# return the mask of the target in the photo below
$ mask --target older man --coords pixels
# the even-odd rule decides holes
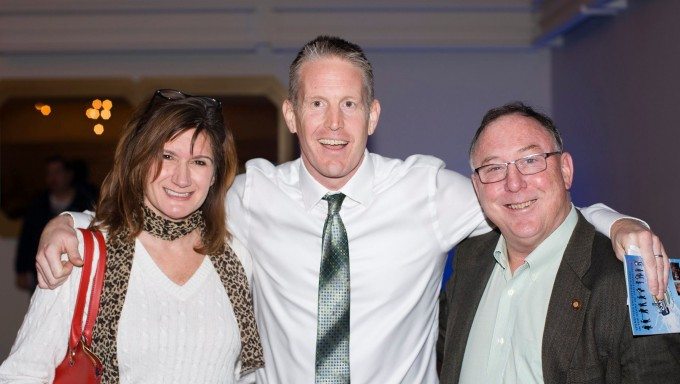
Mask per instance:
[[[444,169],[443,161],[427,156],[414,156],[402,161],[366,152],[367,139],[377,127],[381,107],[374,95],[372,66],[359,46],[335,37],[321,36],[305,45],[290,66],[289,96],[281,108],[289,130],[299,138],[301,158],[278,166],[259,158],[246,164],[246,174],[238,176],[228,196],[230,231],[246,245],[253,256],[255,310],[263,344],[266,366],[258,375],[259,382],[278,383],[396,383],[437,383],[434,348],[437,337],[437,300],[447,251],[467,236],[489,231],[468,178]],[[53,269],[57,277],[63,273],[55,250],[74,240],[68,236],[55,241],[45,241],[48,257],[38,257],[45,279],[51,283]],[[588,211],[607,233],[611,224],[608,212],[596,207]],[[647,239],[647,251],[651,255],[654,237],[644,230],[640,239]],[[637,240],[613,233],[618,243]],[[68,225],[54,231],[67,234],[73,232]]]
[[[519,102],[490,110],[486,115],[471,144],[470,157],[473,185],[486,217],[497,226],[497,231],[466,240],[459,245],[455,260],[455,273],[442,298],[439,350],[443,353],[441,379],[442,384],[459,383],[677,383],[680,378],[680,336],[676,335],[633,337],[627,314],[625,283],[621,264],[616,260],[610,242],[595,230],[572,205],[569,194],[574,170],[571,156],[563,150],[561,137],[550,119]]]

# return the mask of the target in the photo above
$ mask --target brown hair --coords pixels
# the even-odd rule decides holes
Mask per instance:
[[[195,251],[206,254],[214,254],[223,252],[225,240],[230,236],[226,227],[225,196],[236,175],[237,161],[232,133],[225,126],[220,105],[211,98],[189,96],[183,99],[173,100],[162,99],[157,93],[149,102],[139,107],[125,128],[116,150],[113,167],[103,182],[93,227],[99,229],[105,229],[111,236],[128,230],[130,240],[138,235],[143,227],[143,217],[142,208],[145,188],[149,172],[155,168],[154,179],[159,174],[164,144],[186,131],[193,129],[192,147],[199,134],[204,133],[210,144],[214,159],[214,181],[201,208],[206,226],[201,246]]]
[[[374,77],[371,64],[360,46],[338,37],[321,35],[303,46],[290,66],[289,71],[289,81],[288,100],[296,107],[298,103],[298,96],[300,85],[300,71],[304,63],[324,58],[331,57],[336,57],[347,61],[351,63],[361,70],[363,77],[363,93],[364,103],[369,112],[370,106],[374,99]]]
[[[498,107],[493,108],[487,111],[483,118],[481,123],[474,136],[470,145],[469,150],[470,165],[473,170],[472,159],[479,138],[488,125],[500,118],[509,115],[519,115],[536,120],[550,135],[553,141],[554,147],[554,151],[563,151],[563,140],[553,120],[547,115],[539,112],[533,108],[519,101],[514,101]]]

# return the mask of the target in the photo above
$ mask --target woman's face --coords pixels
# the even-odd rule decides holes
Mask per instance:
[[[199,134],[194,144],[192,153],[191,141],[195,128],[182,133],[164,145],[158,177],[154,179],[155,167],[151,167],[147,176],[147,182],[144,195],[144,202],[149,207],[165,218],[172,220],[180,220],[186,218],[201,207],[214,180],[214,173],[215,167],[211,144],[205,134]]]

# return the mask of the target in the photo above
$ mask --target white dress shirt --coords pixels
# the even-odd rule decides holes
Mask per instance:
[[[446,255],[453,246],[472,234],[480,234],[489,231],[469,179],[445,168],[441,160],[428,156],[416,155],[404,160],[390,159],[366,152],[361,165],[353,177],[340,191],[346,195],[340,213],[347,231],[349,244],[351,293],[350,316],[350,369],[352,384],[438,383],[435,367],[435,346],[438,333],[438,298]],[[262,158],[247,162],[246,174],[238,176],[228,195],[228,213],[230,229],[244,244],[253,256],[255,311],[264,349],[265,369],[258,371],[258,382],[275,384],[314,383],[318,285],[320,267],[322,230],[327,213],[327,202],[321,199],[329,191],[311,177],[300,159],[276,167]],[[589,208],[584,213],[604,234],[619,215],[602,205]]]

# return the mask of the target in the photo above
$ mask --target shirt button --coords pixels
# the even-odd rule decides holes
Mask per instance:
[[[504,345],[504,338],[502,337],[498,339],[498,343],[502,345],[503,343]]]
[[[509,291],[507,292],[509,296],[513,296],[515,292],[514,289],[509,289],[511,290],[507,290]]]

